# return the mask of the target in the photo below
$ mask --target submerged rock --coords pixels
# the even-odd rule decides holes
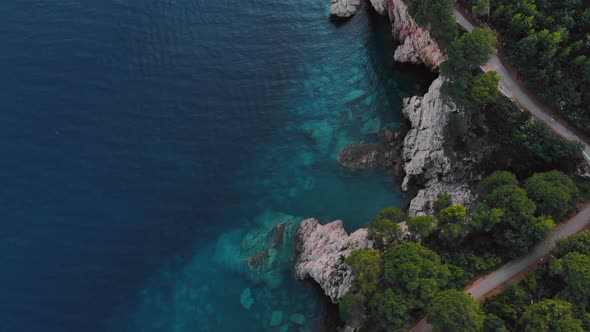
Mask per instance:
[[[330,9],[330,14],[332,17],[343,18],[348,18],[353,16],[357,12],[361,5],[361,0],[333,0]]]
[[[266,212],[257,218],[260,223],[257,227],[246,229],[239,229],[223,234],[218,241],[214,258],[220,263],[228,267],[243,273],[254,283],[263,282],[270,288],[275,288],[281,285],[284,276],[289,267],[288,263],[292,253],[292,248],[296,227],[296,223],[293,216],[274,212]]]
[[[275,327],[280,326],[283,320],[283,312],[279,310],[274,310],[271,315],[270,326]]]
[[[252,298],[251,289],[249,288],[245,288],[240,297],[240,302],[243,307],[248,310],[251,308],[254,303],[254,299]]]
[[[381,166],[383,162],[382,158],[383,152],[383,148],[378,144],[351,144],[342,149],[338,157],[338,161],[343,168],[353,171],[360,170]]]
[[[302,280],[310,277],[315,280],[334,303],[338,303],[343,295],[349,290],[353,278],[351,268],[343,260],[350,255],[352,251],[372,247],[372,242],[367,238],[367,229],[360,229],[349,235],[344,229],[342,221],[338,220],[322,226],[317,219],[307,219],[302,222],[298,229],[296,239],[296,249],[295,272],[297,278]]]
[[[304,315],[299,313],[295,313],[290,316],[290,321],[298,325],[304,325],[306,320]]]

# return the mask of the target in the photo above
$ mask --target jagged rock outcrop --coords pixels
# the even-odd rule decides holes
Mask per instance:
[[[458,160],[453,160],[445,148],[445,134],[450,113],[457,112],[457,108],[450,102],[444,100],[440,92],[444,79],[440,76],[431,85],[428,92],[422,97],[411,97],[404,100],[403,114],[411,122],[411,128],[404,140],[404,145],[402,155],[405,164],[404,168],[405,176],[402,182],[402,188],[405,192],[412,186],[417,186],[421,188],[410,204],[408,214],[413,215],[427,214],[431,212],[431,205],[439,193],[447,192],[452,195],[455,204],[468,204],[474,201],[474,197],[466,183],[466,181],[474,177],[472,158],[462,158]]]
[[[388,0],[370,0],[372,7],[381,15],[386,15],[387,13],[387,4]]]
[[[399,62],[412,63],[423,63],[435,71],[445,59],[443,54],[438,45],[431,35],[429,30],[424,28],[420,27],[412,17],[406,4],[401,0],[371,0],[371,4],[375,10],[383,15],[388,14],[392,25],[392,31],[393,35],[400,43],[394,53],[394,59]]]
[[[296,245],[295,272],[297,278],[301,280],[311,277],[319,284],[326,294],[334,303],[338,303],[342,296],[349,290],[353,277],[350,267],[343,260],[350,255],[352,251],[372,247],[372,243],[368,238],[367,229],[360,229],[349,235],[345,231],[342,221],[338,220],[322,226],[317,219],[307,219],[302,222],[297,230]]]
[[[361,5],[361,0],[333,0],[330,9],[330,14],[332,17],[343,18],[348,18],[353,16],[357,12]]]

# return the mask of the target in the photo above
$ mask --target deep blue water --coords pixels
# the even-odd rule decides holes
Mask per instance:
[[[143,0],[60,1],[18,0],[0,2],[0,96],[3,103],[0,115],[0,205],[2,222],[0,232],[0,322],[2,331],[259,331],[266,328],[271,309],[285,313],[281,327],[286,328],[290,313],[303,313],[309,330],[323,317],[319,295],[307,285],[291,280],[286,261],[281,286],[273,289],[246,276],[224,252],[235,237],[239,240],[249,231],[274,223],[288,214],[292,220],[313,216],[325,221],[341,217],[350,231],[360,227],[384,205],[401,204],[403,199],[391,176],[376,171],[352,175],[340,169],[335,159],[339,149],[350,142],[373,141],[381,127],[399,128],[401,99],[425,88],[430,77],[423,69],[395,67],[391,58],[392,43],[387,22],[363,11],[345,25],[336,26],[327,19],[329,1]],[[255,303],[249,311],[240,305],[240,293],[251,287]]]

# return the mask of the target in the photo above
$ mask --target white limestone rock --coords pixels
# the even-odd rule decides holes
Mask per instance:
[[[372,7],[381,15],[387,15],[387,7],[386,7],[388,0],[370,0]]]
[[[333,0],[330,9],[330,15],[334,17],[343,18],[348,18],[353,16],[357,12],[361,5],[361,0]]]
[[[366,229],[360,229],[349,235],[344,229],[342,221],[338,220],[322,226],[317,219],[307,219],[302,222],[297,230],[295,272],[296,277],[301,280],[308,278],[314,279],[321,287],[333,303],[338,303],[343,295],[349,290],[353,279],[352,272],[349,266],[343,260],[350,255],[352,251],[372,247],[372,243],[368,238]]]
[[[431,85],[428,92],[422,97],[412,97],[404,100],[403,114],[411,122],[411,128],[405,137],[402,155],[404,163],[405,176],[402,183],[402,188],[405,192],[413,185],[423,187],[411,202],[408,211],[409,215],[422,215],[432,213],[432,205],[439,193],[447,192],[452,195],[454,204],[470,205],[475,200],[475,196],[466,184],[472,164],[471,160],[453,162],[445,150],[445,132],[450,114],[458,111],[455,105],[450,102],[444,100],[440,92],[444,79],[440,76]]]
[[[422,63],[435,70],[446,60],[437,43],[431,35],[429,30],[421,27],[417,24],[410,14],[407,6],[403,0],[385,0],[387,9],[389,14],[392,25],[392,32],[395,38],[401,43],[394,53],[394,59],[399,62],[412,63]]]

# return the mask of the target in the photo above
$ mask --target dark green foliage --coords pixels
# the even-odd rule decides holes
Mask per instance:
[[[480,274],[491,270],[495,268],[502,262],[500,258],[496,255],[492,253],[487,252],[483,254],[478,255],[472,251],[463,250],[455,253],[451,255],[450,260],[452,263],[457,265],[475,274]]]
[[[436,331],[473,332],[482,331],[483,323],[484,318],[477,302],[470,296],[460,291],[454,290],[446,290],[437,294],[432,301],[428,309],[428,320],[434,327]]]
[[[446,129],[446,137],[447,141],[451,143],[455,148],[460,148],[460,144],[464,142],[465,137],[468,131],[467,125],[464,118],[460,114],[456,113],[451,113],[449,117]]]
[[[496,316],[492,314],[487,314],[484,319],[483,332],[509,332],[503,320]]]
[[[498,84],[500,80],[500,76],[494,71],[490,71],[488,72],[479,74],[474,78],[473,83],[471,90],[471,97],[474,102],[479,105],[486,105],[495,103],[499,100],[500,94]]]
[[[490,0],[478,0],[475,5],[472,6],[472,14],[476,17],[483,17],[487,18],[490,14]]]
[[[444,192],[445,193],[440,193],[437,195],[437,199],[434,203],[433,206],[434,213],[437,214],[442,210],[452,205],[452,195],[448,193]]]
[[[517,225],[530,218],[534,213],[536,209],[535,203],[529,199],[525,190],[515,185],[503,185],[493,190],[487,198],[487,202],[490,207],[502,209],[504,212],[502,219],[503,222],[514,225]]]
[[[590,6],[586,0],[545,0],[541,1],[523,0],[497,0],[493,2],[491,21],[494,27],[501,35],[511,61],[527,84],[547,103],[563,114],[582,130],[590,133],[590,96],[589,92],[590,82],[590,42],[588,37],[590,33]]]
[[[463,69],[471,70],[484,64],[495,51],[494,47],[496,40],[490,29],[476,28],[471,32],[464,34],[452,43],[448,51],[448,58],[441,68],[441,73],[446,76],[450,77],[454,77],[456,72]]]
[[[476,28],[470,33],[464,34],[452,43],[448,50],[447,59],[441,66],[441,74],[447,78],[442,88],[444,94],[451,97],[456,104],[463,106],[469,106],[473,103],[472,96],[473,77],[472,71],[485,63],[495,51],[494,44],[497,42],[490,29]]]
[[[382,210],[373,220],[368,226],[368,230],[369,238],[372,239],[377,247],[382,248],[387,244],[395,243],[401,240],[402,230],[398,223],[405,220],[406,216],[404,212],[398,208],[394,207],[387,207]]]
[[[359,328],[363,326],[366,320],[366,317],[364,305],[365,300],[363,295],[350,292],[344,295],[341,300],[338,307],[339,308],[340,318],[349,326],[355,328]]]
[[[588,255],[590,256],[590,230],[586,230],[582,232],[565,239],[558,240],[558,245],[557,254],[561,257],[573,252]]]
[[[561,296],[571,301],[584,309],[589,304],[590,298],[590,256],[574,252],[570,252],[562,258],[551,263],[551,271],[564,279],[566,285]]]
[[[383,255],[383,262],[384,280],[387,286],[392,288],[406,295],[406,299],[410,300],[412,307],[420,307],[424,308],[428,302],[432,299],[438,290],[446,286],[451,276],[448,266],[442,264],[438,254],[418,244],[410,242],[406,242],[393,247],[387,250]]]
[[[501,186],[506,185],[511,185],[518,186],[519,182],[514,174],[509,172],[500,170],[493,173],[487,177],[481,182],[480,187],[484,194],[489,194],[495,189]]]
[[[404,221],[406,217],[406,214],[400,209],[396,207],[391,206],[383,209],[377,214],[374,219],[387,219],[391,220],[396,223],[398,223]]]
[[[379,250],[365,249],[363,250],[353,251],[350,256],[346,258],[346,263],[351,266],[353,274],[355,278],[353,282],[353,287],[362,294],[367,295],[374,293],[377,289],[378,284],[381,276],[381,253]]]
[[[439,212],[437,216],[439,223],[443,225],[453,223],[463,223],[465,220],[467,212],[464,206],[460,205],[454,205],[456,206],[451,206],[444,209]]]
[[[521,110],[507,98],[502,96],[499,102],[484,109],[487,123],[492,131],[488,138],[504,146],[501,157],[505,154],[512,154],[511,158],[516,159],[527,167],[538,166],[532,163],[536,160],[548,164],[553,168],[567,169],[576,167],[581,160],[582,147],[578,142],[564,141],[554,134],[547,125],[532,118],[530,113]]]
[[[537,173],[527,180],[525,186],[528,195],[532,200],[536,202],[539,209],[539,213],[550,215],[556,220],[560,220],[564,218],[570,209],[576,202],[576,198],[578,190],[572,179],[563,173],[558,171],[553,171],[545,173]]]
[[[457,25],[454,19],[453,20],[452,10],[455,4],[455,0],[410,0],[406,2],[408,5],[412,15],[420,26],[429,28],[433,36],[441,48],[445,49],[455,38],[457,33]]]
[[[582,321],[574,318],[573,308],[572,304],[564,301],[550,299],[546,299],[538,303],[529,306],[524,313],[520,321],[520,325],[523,331],[528,332],[583,332]]]
[[[376,293],[370,301],[370,312],[376,324],[385,331],[397,332],[407,330],[410,321],[408,313],[409,308],[403,296],[395,293],[389,288],[382,292]]]
[[[522,314],[530,304],[531,299],[524,289],[514,284],[509,284],[503,292],[489,299],[484,303],[484,307],[487,314],[491,314],[503,320],[503,321],[510,330],[515,331],[518,322],[522,316]]]
[[[477,232],[489,232],[497,225],[501,222],[504,214],[504,210],[498,208],[490,209],[487,205],[483,203],[479,203],[472,212],[470,218],[469,223],[473,230]]]
[[[427,237],[434,231],[435,227],[436,219],[432,216],[418,216],[409,218],[408,223],[408,228],[411,233],[416,234],[419,238],[423,239]]]

